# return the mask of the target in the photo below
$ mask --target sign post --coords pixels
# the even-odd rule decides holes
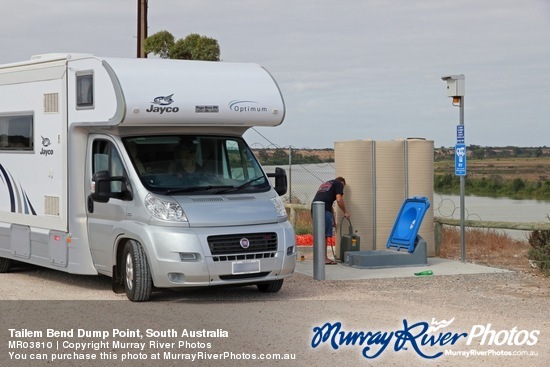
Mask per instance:
[[[447,96],[453,98],[453,105],[460,107],[459,118],[459,125],[457,125],[456,134],[455,157],[455,175],[460,177],[460,216],[461,238],[461,261],[465,263],[465,254],[466,250],[465,239],[465,177],[467,173],[466,164],[466,149],[465,138],[464,113],[465,76],[461,74],[462,75],[456,75],[444,76],[441,78],[447,82]]]

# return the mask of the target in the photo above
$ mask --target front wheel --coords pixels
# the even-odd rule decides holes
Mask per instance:
[[[13,263],[13,260],[4,258],[0,258],[0,273],[7,273],[10,269]]]
[[[258,283],[257,286],[259,291],[265,293],[274,293],[278,292],[281,288],[283,284],[284,279],[280,279],[278,280],[262,283]]]
[[[135,302],[147,301],[150,297],[152,289],[152,280],[150,270],[145,252],[140,244],[133,240],[131,240],[126,243],[123,253],[124,277],[124,286],[128,299]]]

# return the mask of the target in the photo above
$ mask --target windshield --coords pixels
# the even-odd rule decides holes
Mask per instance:
[[[187,135],[163,135],[161,136],[139,136],[123,138],[123,143],[142,182],[147,189],[154,192],[164,194],[205,194],[255,192],[270,190],[270,185],[252,152],[242,138],[230,137]]]

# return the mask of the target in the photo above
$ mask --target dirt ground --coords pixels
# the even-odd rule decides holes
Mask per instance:
[[[521,178],[526,181],[534,181],[545,180],[549,178],[548,172],[550,172],[550,158],[545,157],[539,158],[495,158],[473,159],[468,160],[468,176],[472,178],[489,178],[493,176],[499,176],[506,180],[511,180],[515,178]],[[454,160],[440,161],[434,163],[434,169],[436,174],[448,172],[453,172],[454,168]]]

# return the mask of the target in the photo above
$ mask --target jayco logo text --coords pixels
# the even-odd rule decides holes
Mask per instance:
[[[163,114],[164,113],[175,113],[179,111],[179,107],[169,107],[174,101],[172,98],[173,94],[166,96],[159,96],[155,98],[151,104],[149,109],[146,109],[146,112]]]

